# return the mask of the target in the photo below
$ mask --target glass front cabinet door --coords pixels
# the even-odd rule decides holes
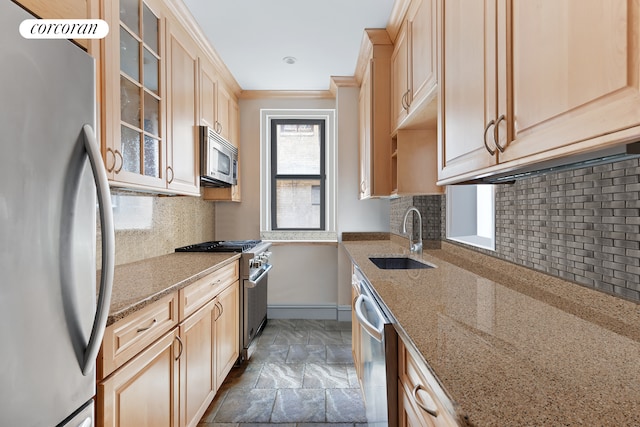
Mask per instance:
[[[164,65],[164,14],[161,3],[153,0],[122,0],[111,2],[105,2],[104,17],[110,25],[110,34],[104,39],[103,78],[103,153],[108,174],[112,184],[135,188],[164,190],[167,185],[166,140],[165,134]]]

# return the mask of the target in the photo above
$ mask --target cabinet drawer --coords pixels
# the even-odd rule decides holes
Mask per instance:
[[[106,328],[98,361],[98,379],[105,378],[140,352],[172,328],[178,324],[178,314],[177,305],[178,293],[174,292],[111,325]]]
[[[238,280],[239,276],[239,261],[234,261],[233,263],[226,265],[179,291],[180,304],[179,305],[179,315],[180,321],[185,319],[207,303],[217,295],[230,284]]]
[[[405,387],[402,391],[399,387],[399,395],[404,394],[404,405],[410,404],[413,412],[416,418],[420,420],[419,425],[426,426],[457,426],[458,424],[445,408],[444,404],[430,384],[435,383],[435,379],[429,371],[428,367],[414,358],[405,346],[401,339],[399,341],[398,350],[400,383]],[[427,380],[428,376],[431,381]]]

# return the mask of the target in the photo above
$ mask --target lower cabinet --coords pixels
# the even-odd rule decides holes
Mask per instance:
[[[178,414],[179,390],[179,369],[178,362],[181,351],[177,329],[173,329],[135,357],[107,379],[99,383],[97,389],[97,426],[132,426],[179,427]]]
[[[239,293],[238,262],[234,261],[180,291],[175,292],[116,322],[107,328],[98,360],[98,371],[96,422],[97,427],[196,427],[239,355]]]
[[[398,426],[403,427],[411,426],[436,427],[450,427],[459,425],[452,413],[454,413],[448,400],[425,364],[411,353],[407,345],[399,338],[398,343],[398,410],[399,419]]]
[[[180,410],[181,426],[192,426],[196,425],[215,395],[216,387],[214,371],[215,367],[214,328],[216,305],[216,301],[212,300],[182,323],[179,328],[184,349],[184,353],[180,359],[180,372],[181,406]]]
[[[215,370],[216,386],[218,389],[232,368],[239,356],[239,294],[240,290],[238,281],[235,284],[228,287],[218,295],[216,305],[218,314],[215,320],[214,338],[215,348]]]

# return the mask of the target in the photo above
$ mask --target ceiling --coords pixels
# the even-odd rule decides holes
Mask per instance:
[[[386,28],[395,0],[183,0],[220,56],[243,90],[328,90],[331,76],[350,76],[354,74],[364,28]],[[287,64],[282,60],[286,57],[296,57],[296,64]]]

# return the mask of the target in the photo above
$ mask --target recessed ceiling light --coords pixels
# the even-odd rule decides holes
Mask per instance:
[[[287,64],[291,65],[296,63],[297,59],[295,57],[289,56],[287,56],[282,59],[286,64]]]

